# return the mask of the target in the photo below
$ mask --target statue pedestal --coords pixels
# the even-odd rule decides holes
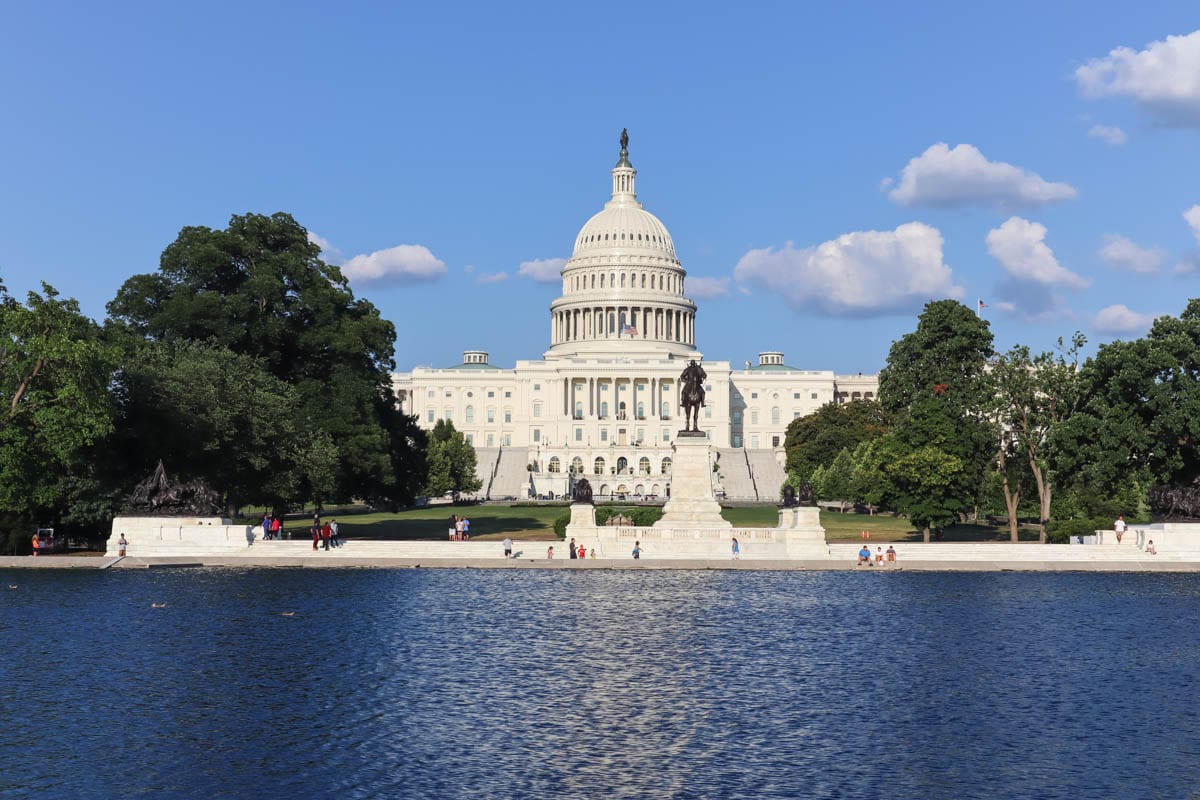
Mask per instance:
[[[825,531],[820,522],[819,509],[814,506],[801,506],[779,509],[779,519],[778,530],[784,544],[788,558],[813,559],[828,558],[830,552],[825,539]]]
[[[586,528],[596,528],[595,513],[595,509],[593,505],[589,503],[573,503],[570,507],[570,521],[568,525],[568,530]]]
[[[671,496],[664,506],[662,518],[653,524],[655,528],[699,529],[731,529],[731,523],[721,517],[721,507],[715,498],[712,485],[713,473],[710,457],[710,445],[706,436],[680,433],[673,444],[674,457],[672,461]]]

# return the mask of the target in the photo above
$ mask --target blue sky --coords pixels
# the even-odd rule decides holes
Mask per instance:
[[[783,350],[792,366],[848,372],[879,370],[892,341],[912,329],[923,302],[944,297],[984,301],[1000,349],[1022,342],[1039,351],[1080,329],[1095,343],[1142,335],[1155,314],[1177,314],[1200,290],[1200,22],[1194,2],[1042,2],[1032,3],[384,3],[24,4],[8,7],[0,34],[0,279],[17,296],[47,280],[97,319],[128,275],[156,270],[161,250],[187,225],[224,226],[232,213],[288,211],[319,238],[355,288],[397,325],[396,366],[456,364],[464,349],[486,348],[497,365],[539,356],[549,345],[548,303],[559,294],[552,259],[566,259],[579,228],[607,200],[620,130],[628,127],[640,198],[671,230],[698,312],[698,345],[708,359],[755,360],[760,350]]]

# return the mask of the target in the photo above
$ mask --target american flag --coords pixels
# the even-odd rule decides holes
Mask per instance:
[[[635,326],[631,324],[626,324],[621,330],[621,335],[637,336],[637,330]]]

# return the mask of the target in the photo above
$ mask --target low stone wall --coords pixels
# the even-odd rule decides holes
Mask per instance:
[[[118,517],[113,520],[111,533],[106,546],[106,556],[119,555],[119,538],[123,534],[127,542],[126,555],[132,557],[193,556],[234,553],[248,549],[262,530],[256,526],[233,525],[230,520],[218,517]]]

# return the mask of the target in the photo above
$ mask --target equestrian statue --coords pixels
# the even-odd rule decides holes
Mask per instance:
[[[704,406],[705,395],[704,382],[707,376],[705,371],[695,360],[691,360],[680,376],[681,391],[680,396],[680,404],[684,411],[684,420],[685,424],[683,432],[699,432],[698,423],[700,409]]]

